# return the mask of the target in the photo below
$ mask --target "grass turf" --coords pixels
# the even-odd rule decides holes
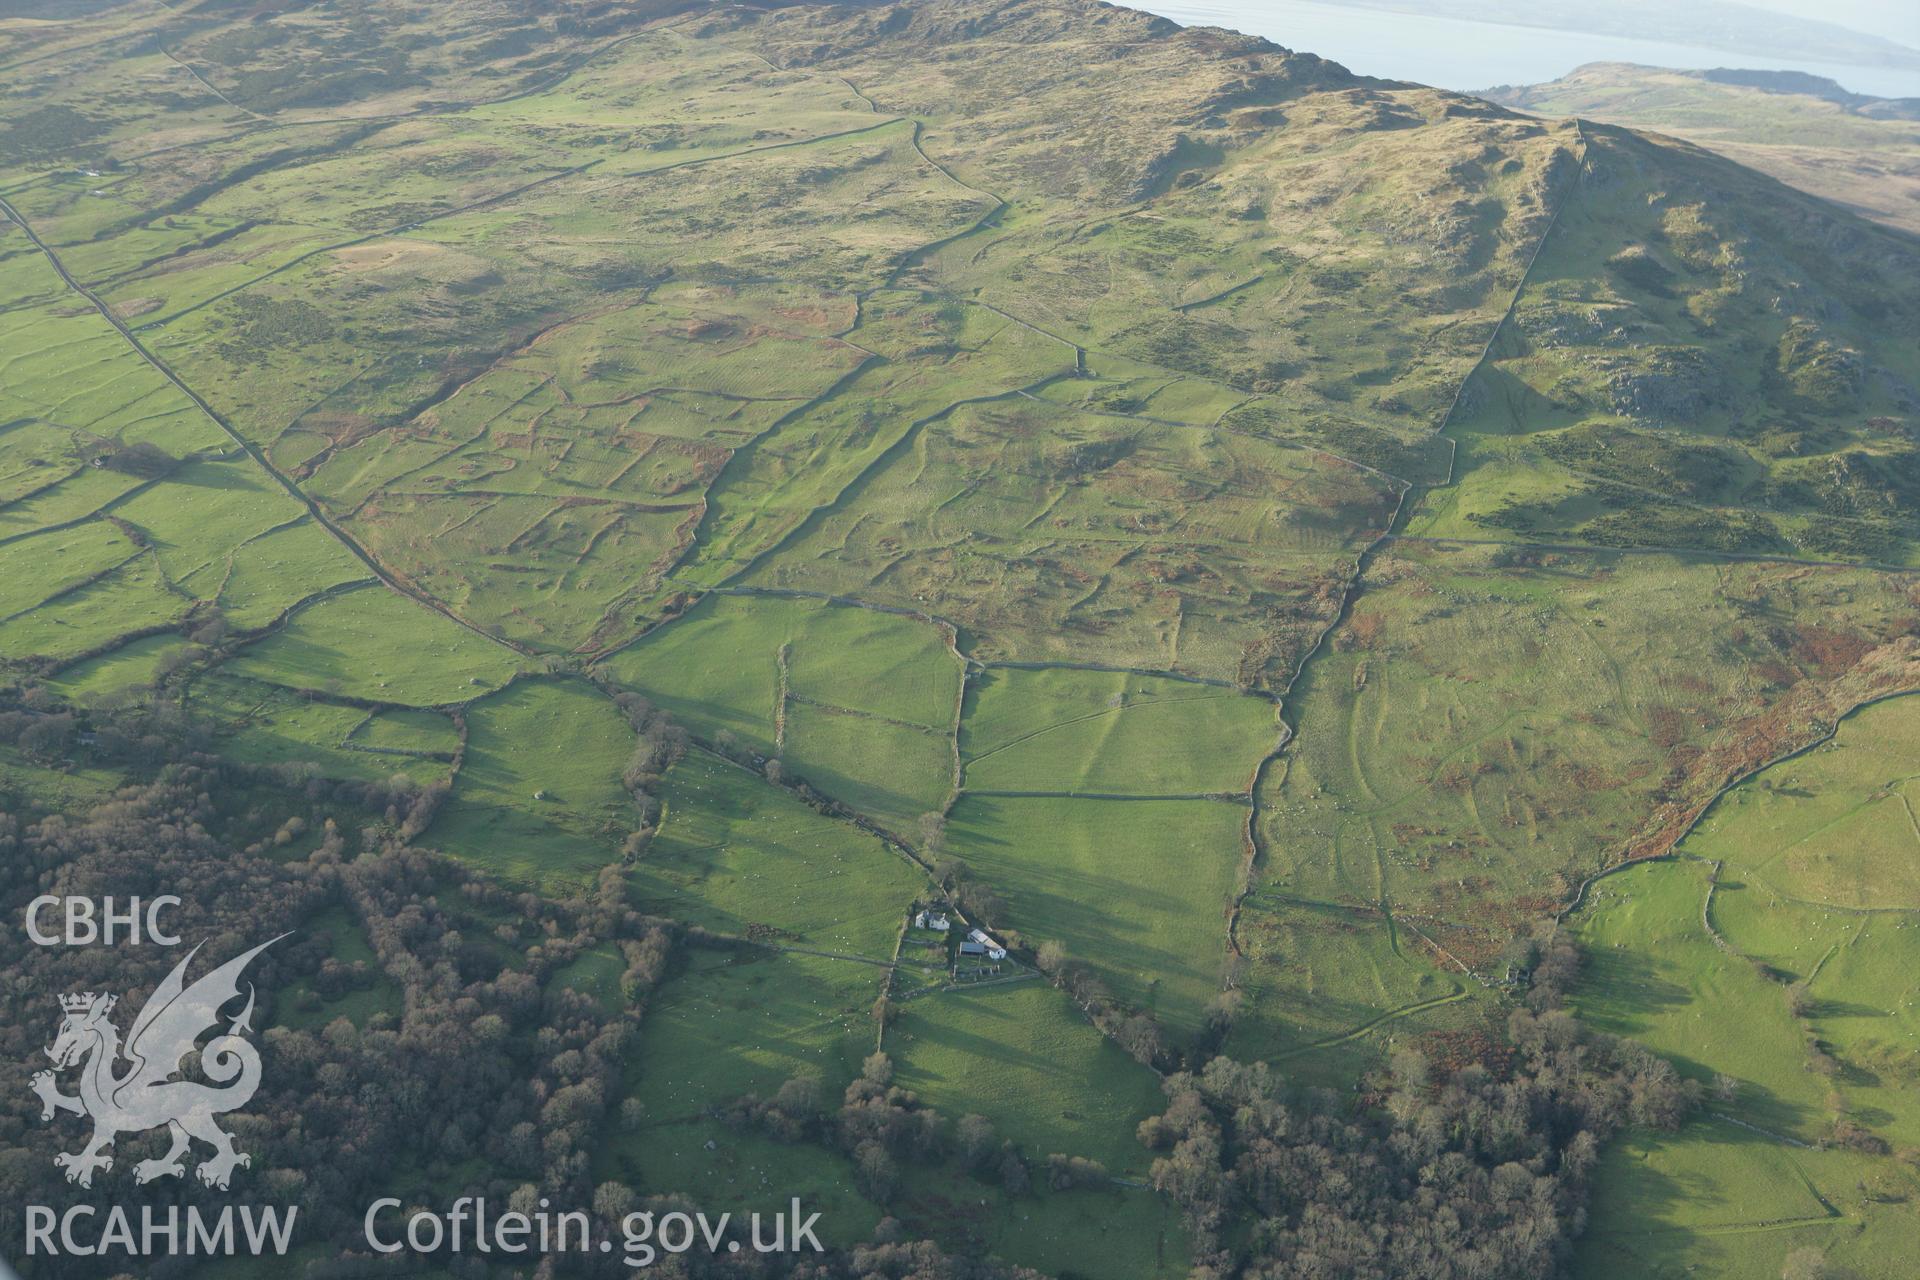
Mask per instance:
[[[595,687],[581,680],[525,679],[467,709],[468,747],[452,793],[423,839],[513,880],[535,882],[588,879],[598,869],[618,861],[623,840],[640,822],[635,802],[619,779],[635,740],[626,718]]]
[[[370,587],[319,601],[295,614],[283,629],[248,647],[228,665],[235,673],[293,688],[419,706],[466,702],[509,681],[520,665],[514,654],[439,614],[384,587]]]
[[[1178,1035],[1198,1029],[1204,1006],[1220,989],[1222,948],[1195,945],[1197,939],[1218,939],[1239,864],[1240,833],[1246,810],[1230,802],[1194,800],[1096,800],[967,796],[953,811],[947,830],[946,849],[1006,896],[1009,919],[992,922],[1016,928],[1031,942],[1054,940],[1095,969],[1123,1003],[1152,1012]]]
[[[739,934],[765,929],[797,945],[885,960],[909,905],[926,886],[925,877],[876,839],[843,822],[827,818],[747,770],[697,750],[670,770],[661,792],[663,811],[659,830],[632,871],[633,894],[639,904],[721,932]]]
[[[1032,670],[994,667],[972,681],[962,740],[966,788],[979,791],[1075,792],[1148,795],[1189,795],[1248,791],[1258,761],[1276,744],[1278,732],[1272,705],[1263,699],[1204,685],[1129,674],[1066,669]]]

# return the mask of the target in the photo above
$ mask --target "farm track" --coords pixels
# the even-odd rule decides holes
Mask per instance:
[[[1352,1042],[1365,1036],[1382,1025],[1467,998],[1469,992],[1465,987],[1457,986],[1452,993],[1388,1010],[1345,1031],[1285,1051],[1275,1057],[1274,1061],[1282,1061]]]
[[[1908,819],[1909,826],[1916,838],[1916,842],[1920,844],[1920,816],[1916,815],[1915,811],[1904,789],[1905,782],[1912,781],[1908,779],[1902,781],[1901,788],[1894,791],[1895,795],[1899,800]]]
[[[1248,689],[1225,679],[1200,676],[1172,669],[1127,666],[1086,662],[995,659],[974,662],[981,669],[1040,670],[1069,670],[1133,675],[1194,684],[1278,702],[1278,696],[1258,688]]]
[[[881,959],[869,956],[775,943],[765,943],[743,940],[754,946],[780,953],[797,954],[856,963],[890,970],[905,963],[910,967],[928,967],[897,959]]]
[[[934,737],[945,739],[948,730],[937,727],[901,719],[870,711],[849,707],[815,698],[787,689],[787,671],[783,661],[781,668],[782,700],[809,706],[828,714],[872,721]],[[784,720],[784,710],[780,714]]]
[[[1226,695],[1211,695],[1201,694],[1182,698],[1153,699],[1149,701],[1110,707],[1056,721],[1015,737],[989,750],[969,758],[967,763],[972,764],[992,758],[1001,753],[1063,728],[1104,718],[1116,718],[1128,710],[1148,706],[1196,701],[1210,701]],[[1020,669],[1036,669],[1028,666]]]
[[[1714,1112],[1715,1117],[1725,1122],[1789,1146],[1810,1150],[1815,1149],[1814,1144],[1805,1141],[1721,1112]],[[1816,1197],[1826,1201],[1816,1193]]]

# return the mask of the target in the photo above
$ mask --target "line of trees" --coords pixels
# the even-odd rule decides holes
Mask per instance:
[[[836,1150],[851,1160],[859,1191],[878,1205],[893,1201],[901,1180],[902,1163],[936,1164],[948,1163],[1015,1196],[1030,1192],[1036,1175],[1019,1145],[998,1135],[989,1119],[972,1113],[950,1123],[939,1111],[923,1104],[916,1094],[893,1083],[893,1063],[885,1052],[875,1052],[864,1061],[861,1074],[845,1088],[839,1107],[829,1112],[820,1081],[804,1074],[788,1080],[769,1098],[750,1092],[720,1111],[720,1119],[737,1128],[750,1128],[783,1142],[810,1142]],[[1105,1185],[1109,1174],[1096,1160],[1056,1153],[1048,1156],[1043,1165],[1047,1183],[1056,1190]]]
[[[1179,1065],[1179,1054],[1157,1020],[1148,1014],[1121,1006],[1090,967],[1069,955],[1062,944],[1050,941],[1041,945],[1035,954],[1036,967],[1075,1001],[1097,1028],[1142,1064],[1160,1071]]]

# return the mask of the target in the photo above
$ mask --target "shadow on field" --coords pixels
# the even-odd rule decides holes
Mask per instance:
[[[181,465],[167,472],[161,479],[169,486],[190,487],[217,490],[243,490],[252,487],[238,482],[226,473],[207,475],[200,467]]]
[[[964,1029],[954,1022],[938,1017],[943,1011],[936,1001],[931,1015],[916,1027],[917,1037],[924,1044],[950,1053],[967,1055],[970,1061],[999,1070],[1017,1066],[1042,1076],[1062,1076],[1078,1080],[1082,1064],[1059,1061],[1016,1045],[1014,1032],[1000,1038]],[[1005,1009],[993,1007],[993,993],[958,993],[946,998],[971,1000],[967,1017],[1011,1023],[1013,1015]],[[932,1060],[926,1053],[918,1053],[913,1060],[920,1065]]]
[[[1588,990],[1603,993],[1604,1003],[1587,1012],[1616,1034],[1629,1034],[1629,1028],[1640,1029],[1650,1025],[1655,1014],[1689,1005],[1695,996],[1687,986],[1661,976],[1652,956],[1638,949],[1593,947],[1589,950],[1583,984]]]
[[[1814,1224],[1841,1216],[1804,1176],[1785,1145],[1719,1115],[1705,1115],[1672,1135],[1637,1129],[1622,1137],[1597,1174],[1588,1234],[1578,1249],[1577,1277],[1625,1276],[1644,1269],[1659,1274],[1659,1261],[1688,1256],[1708,1236],[1741,1229],[1761,1230],[1797,1223]]]
[[[1883,1007],[1842,999],[1818,998],[1806,1002],[1804,1015],[1811,1019],[1838,1018],[1886,1019],[1894,1016],[1892,1011]]]

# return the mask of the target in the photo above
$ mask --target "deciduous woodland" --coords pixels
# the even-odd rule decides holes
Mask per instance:
[[[249,1199],[302,1206],[300,1254],[228,1275],[419,1275],[367,1254],[357,1224],[374,1197],[439,1208],[464,1195],[585,1208],[817,1209],[827,1255],[663,1261],[662,1274],[821,1277],[1892,1277],[1920,1248],[1920,1022],[1914,1008],[1920,664],[1920,241],[1675,139],[1357,75],[1311,54],[1085,0],[954,0],[754,7],[584,1],[88,4],[0,15],[0,908],[16,919],[38,894],[183,896],[176,930],[221,956],[294,931],[259,961],[261,1093],[233,1122]],[[6,1203],[63,1203],[71,1123],[43,1124],[31,1089],[65,993],[114,990],[134,1008],[171,965],[162,950],[43,949],[0,931],[0,1180]],[[445,1255],[444,1276],[625,1275],[618,1255],[529,1264]],[[147,1139],[130,1136],[96,1191],[133,1205],[216,1193],[131,1179]],[[89,1259],[31,1259],[26,1278],[99,1275]],[[19,1257],[21,1221],[0,1215],[0,1257]],[[181,1258],[139,1275],[212,1275]]]

